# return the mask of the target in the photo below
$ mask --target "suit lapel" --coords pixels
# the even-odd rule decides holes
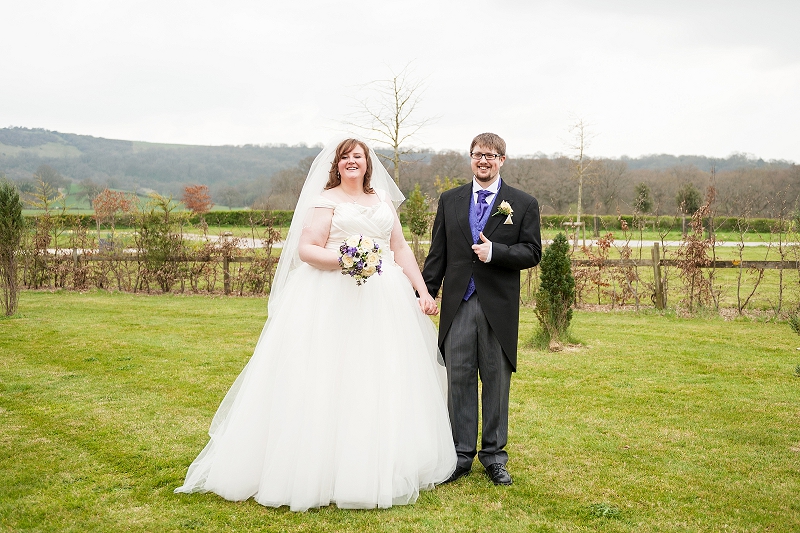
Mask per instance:
[[[469,220],[469,213],[471,208],[472,196],[472,183],[471,181],[466,185],[461,187],[456,200],[456,218],[464,236],[471,246],[473,244],[472,233]]]
[[[490,240],[490,236],[501,223],[505,221],[505,217],[501,215],[492,216],[497,212],[497,206],[499,206],[501,202],[506,200],[506,192],[508,192],[508,188],[502,180],[499,189],[490,208],[490,214],[483,231],[485,237]]]

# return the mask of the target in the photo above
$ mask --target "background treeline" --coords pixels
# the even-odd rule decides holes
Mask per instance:
[[[735,155],[723,160],[697,157],[680,158],[662,155],[638,158],[602,159],[591,161],[583,186],[582,213],[603,215],[632,214],[636,211],[638,189],[643,183],[649,192],[650,207],[640,211],[657,215],[674,215],[679,212],[679,194],[688,188],[698,193],[701,199],[712,180],[713,168],[716,193],[715,207],[717,214],[735,216],[776,217],[776,211],[784,202],[794,206],[800,192],[800,166],[784,162],[766,162]],[[574,160],[564,155],[540,156],[509,158],[501,169],[502,178],[537,197],[544,214],[565,214],[577,212],[578,182],[574,177]],[[438,184],[446,177],[463,181],[472,178],[467,154],[447,152],[435,154],[422,164],[409,164],[406,173],[408,183],[418,182],[425,193],[435,198]]]
[[[293,209],[309,167],[320,146],[186,146],[112,140],[36,129],[0,128],[0,174],[4,173],[24,191],[35,186],[34,174],[46,175],[56,188],[72,183],[144,192],[148,190],[179,197],[187,185],[208,184],[214,203],[226,206],[286,210]],[[795,210],[800,190],[800,165],[785,161],[765,161],[738,154],[723,159],[698,156],[676,156],[660,154],[636,158],[598,159],[591,161],[583,183],[582,213],[590,215],[632,214],[637,211],[658,216],[673,216],[681,211],[681,204],[689,195],[700,201],[712,180],[716,193],[714,208],[718,215],[779,218],[788,210]],[[578,182],[574,177],[574,162],[567,154],[537,155],[508,158],[501,172],[504,179],[538,197],[544,214],[573,214],[577,212]],[[416,184],[431,198],[436,199],[442,189],[471,179],[470,163],[466,153],[455,151],[420,151],[406,156],[401,169],[401,187],[408,197]],[[640,196],[643,189],[647,191],[648,201],[642,204]],[[44,165],[55,172],[41,172]]]
[[[706,190],[713,184],[716,195],[713,207],[718,215],[777,218],[785,218],[787,211],[795,210],[800,190],[800,165],[783,161],[764,162],[737,154],[725,159],[657,155],[638,158],[600,159],[591,161],[584,179],[581,212],[588,215],[647,214],[658,216],[674,216],[680,213],[691,214],[703,203]],[[537,156],[508,158],[501,170],[502,178],[537,197],[544,214],[577,214],[578,182],[575,178],[574,161],[565,155]],[[442,190],[471,179],[472,175],[469,158],[465,153],[446,151],[438,153],[424,152],[412,154],[402,167],[401,187],[408,196],[416,183],[428,197],[436,199]],[[301,189],[310,161],[303,161],[295,167],[278,171],[272,183],[268,202],[260,204],[259,208],[291,209]],[[644,207],[637,200],[644,186],[650,199]],[[681,202],[693,197],[693,201],[681,206]]]

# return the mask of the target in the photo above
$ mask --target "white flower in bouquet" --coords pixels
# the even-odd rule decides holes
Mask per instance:
[[[349,275],[355,279],[357,286],[365,283],[368,278],[375,274],[381,274],[382,259],[380,255],[380,246],[370,238],[359,235],[352,235],[346,239],[339,249],[340,253],[339,262],[343,275]]]

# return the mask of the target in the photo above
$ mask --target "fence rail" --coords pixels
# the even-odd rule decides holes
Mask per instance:
[[[120,290],[149,291],[154,284],[169,293],[169,286],[152,267],[147,254],[137,250],[100,252],[75,248],[26,255],[22,285],[31,288],[74,288],[80,290],[90,287],[107,288],[116,285]],[[666,308],[668,287],[670,295],[681,294],[681,281],[676,285],[686,261],[663,257],[659,243],[654,243],[649,258],[633,259],[612,259],[600,257],[593,259],[572,259],[573,274],[582,281],[578,293],[580,303],[610,301],[619,303],[649,301],[658,309]],[[213,252],[181,255],[161,260],[174,275],[173,281],[175,290],[195,292],[214,292],[222,288],[223,294],[268,294],[277,258],[264,255],[233,255]],[[725,306],[740,307],[740,290],[748,275],[762,275],[768,270],[800,273],[800,261],[794,260],[714,260],[705,260],[695,266],[700,269],[721,269],[715,278],[719,288],[727,294]],[[782,272],[774,275],[780,292],[776,298],[773,294],[775,283],[767,281],[750,305],[775,308],[770,301],[792,295],[787,301],[800,306],[800,293],[795,303],[795,292],[800,291],[800,284],[788,285],[790,279]],[[537,269],[524,272],[521,303],[530,302],[538,284]],[[47,279],[32,275],[37,261],[42,273],[49,272]],[[784,286],[792,290],[783,293]]]
[[[194,263],[198,262],[217,263],[222,263],[223,273],[223,288],[224,294],[229,295],[231,292],[231,284],[230,263],[250,263],[256,259],[251,256],[214,256],[205,258],[187,257],[179,257],[169,260],[178,263]],[[140,262],[147,259],[137,253],[129,254],[100,255],[86,254],[81,254],[74,250],[72,255],[75,269],[79,269],[81,261],[89,262],[98,261],[125,261]]]
[[[26,251],[19,255],[21,286],[29,288],[72,288],[76,290],[83,290],[90,287],[107,288],[114,286],[120,290],[143,291],[149,292],[154,284],[164,292],[170,292],[174,287],[181,292],[188,290],[192,292],[214,292],[221,282],[224,294],[268,294],[277,259],[263,249],[246,251],[251,255],[236,255],[221,253],[187,253],[157,258],[137,250],[109,252],[78,248]]]
[[[760,269],[800,269],[800,261],[757,261],[747,260],[743,261],[733,260],[718,260],[709,262],[701,268],[740,268],[747,269],[751,268]],[[641,260],[625,259],[610,259],[602,261],[602,264],[608,266],[636,267],[647,266],[655,266],[654,261],[645,259]],[[597,266],[598,261],[583,259],[573,259],[570,263],[574,266],[584,267]],[[674,267],[679,265],[680,261],[672,259],[660,259],[658,264],[662,266],[670,266]]]
[[[610,268],[627,269],[637,269],[641,267],[649,267],[653,268],[652,300],[656,308],[664,309],[666,305],[666,280],[662,273],[662,267],[675,267],[680,268],[686,261],[662,258],[659,243],[655,242],[651,250],[651,259],[594,259],[572,259],[571,264],[574,271],[576,267],[587,269],[594,267],[598,269]],[[735,269],[762,272],[766,270],[790,270],[800,272],[800,261],[748,260],[734,260],[709,260],[701,262],[695,266],[700,269]]]

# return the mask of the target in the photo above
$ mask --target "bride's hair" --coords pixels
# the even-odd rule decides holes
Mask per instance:
[[[338,164],[344,155],[352,151],[356,146],[360,146],[364,152],[366,160],[366,171],[364,176],[363,189],[365,193],[370,194],[374,192],[370,184],[372,173],[372,160],[368,146],[360,140],[351,138],[343,141],[337,146],[329,174],[329,178],[327,183],[323,189],[327,190],[335,187],[341,184],[341,178],[338,171]]]

